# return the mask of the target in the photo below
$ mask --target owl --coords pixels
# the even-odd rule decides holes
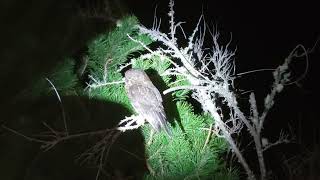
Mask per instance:
[[[164,129],[170,137],[171,133],[167,124],[166,117],[162,103],[162,98],[160,93],[156,87],[154,86],[152,82],[144,71],[140,69],[130,69],[125,72],[125,89],[131,103],[135,111],[147,121],[151,124],[152,128],[157,132],[159,132]]]

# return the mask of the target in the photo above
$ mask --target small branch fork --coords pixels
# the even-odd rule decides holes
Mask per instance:
[[[124,82],[124,80],[111,82],[100,81],[94,78],[93,76],[89,75],[89,79],[93,81],[93,83],[91,84],[87,84],[88,87],[86,87],[90,89],[88,90],[98,88],[105,86],[119,84],[123,84]]]
[[[146,120],[143,117],[139,116],[132,115],[134,116],[126,117],[125,119],[121,120],[118,127],[117,126],[117,130],[122,131],[120,132],[124,132],[128,130],[138,129],[140,126],[144,125],[145,121]]]

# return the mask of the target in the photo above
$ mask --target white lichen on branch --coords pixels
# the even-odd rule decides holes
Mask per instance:
[[[157,24],[150,29],[143,26],[138,27],[141,33],[149,35],[153,40],[161,42],[166,48],[160,48],[156,50],[160,56],[163,55],[171,58],[173,62],[172,67],[162,74],[167,75],[182,77],[187,80],[191,84],[183,86],[176,86],[168,89],[163,92],[165,94],[175,91],[184,90],[191,90],[193,98],[197,100],[202,106],[203,111],[208,113],[212,116],[214,124],[213,132],[222,137],[229,143],[230,147],[235,154],[247,173],[249,179],[255,179],[259,176],[262,180],[266,178],[266,170],[263,151],[275,145],[289,142],[288,136],[281,134],[279,140],[273,143],[267,143],[266,139],[261,136],[265,120],[267,115],[274,104],[275,96],[282,91],[286,84],[290,83],[289,63],[296,57],[306,56],[309,52],[305,51],[301,54],[297,54],[297,49],[302,46],[297,46],[286,59],[284,63],[274,70],[273,76],[274,80],[270,93],[266,96],[263,109],[259,112],[257,107],[254,93],[251,93],[249,101],[251,114],[247,114],[239,107],[233,85],[235,75],[234,56],[236,51],[229,50],[230,42],[224,46],[218,42],[219,34],[216,30],[209,31],[212,41],[212,46],[209,51],[203,46],[206,33],[206,25],[203,16],[201,16],[194,30],[188,39],[188,43],[186,47],[180,47],[177,43],[176,27],[181,27],[182,22],[175,22],[173,6],[174,2],[170,0],[169,6],[170,28],[168,35],[160,31]],[[260,169],[260,175],[255,176],[232,136],[239,133],[244,126],[248,130],[254,141]],[[216,105],[218,101],[228,107],[229,113],[226,120],[221,115],[219,105]],[[148,48],[147,50],[152,53],[153,51]]]

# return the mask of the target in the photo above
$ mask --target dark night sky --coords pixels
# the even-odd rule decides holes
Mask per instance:
[[[222,40],[228,41],[231,33],[233,38],[232,45],[233,48],[237,47],[236,57],[237,72],[242,72],[250,70],[265,68],[274,68],[283,62],[293,48],[300,44],[310,49],[313,47],[318,39],[320,40],[320,24],[318,18],[320,15],[316,1],[285,2],[275,1],[235,1],[229,0],[221,1],[205,0],[191,1],[175,0],[175,10],[176,19],[187,22],[183,26],[186,32],[190,34],[198,19],[202,11],[208,24],[218,25]],[[314,113],[316,110],[315,99],[318,99],[318,91],[317,84],[319,81],[317,73],[318,62],[320,55],[320,45],[319,43],[314,52],[309,57],[309,66],[308,75],[300,82],[302,86],[299,88],[290,85],[277,101],[279,102],[275,109],[276,115],[271,118],[276,118],[278,123],[280,119],[286,126],[289,121],[296,122],[299,115],[305,118],[304,122],[310,122],[306,130],[316,124],[315,119],[318,119]],[[132,12],[138,16],[143,24],[148,27],[152,26],[154,10],[157,4],[157,16],[161,17],[163,26],[167,26],[168,1],[155,0],[153,1],[145,1],[127,1]],[[272,77],[270,72],[261,72],[246,76],[238,80],[239,87],[244,90],[255,90],[259,97],[262,98],[268,93]],[[306,64],[306,60],[302,59],[292,63],[292,69],[297,77],[302,74]],[[163,28],[167,33],[167,29]]]
[[[232,0],[220,1],[204,0],[192,1],[188,1],[179,0],[175,1],[176,17],[178,20],[185,21],[184,27],[190,32],[190,28],[194,27],[203,8],[206,20],[210,24],[217,24],[220,31],[227,37],[229,32],[232,32],[234,43],[239,48],[238,58],[251,59],[258,59],[262,62],[266,61],[270,58],[279,60],[286,56],[291,49],[298,44],[303,44],[307,47],[311,47],[319,36],[319,32],[320,26],[317,20],[319,15],[316,4],[308,1],[304,1],[299,3],[294,2],[281,4],[277,1],[259,1],[254,3],[250,2],[230,1]],[[168,8],[167,1],[148,1],[148,3],[139,0],[133,2],[129,5],[135,13],[145,25],[151,26],[155,5],[158,5],[158,17],[163,18],[162,23],[166,24],[165,19]],[[142,7],[140,4],[144,4]]]
[[[320,14],[315,1],[308,1],[292,2],[288,3],[276,1],[258,1],[250,2],[226,0],[222,1],[205,0],[191,1],[175,0],[176,19],[182,21],[187,22],[183,26],[186,33],[191,34],[193,28],[196,24],[202,10],[207,23],[211,25],[217,25],[222,40],[228,41],[232,32],[232,47],[238,49],[235,58],[238,72],[243,72],[249,70],[264,68],[273,68],[282,63],[284,59],[296,45],[301,44],[308,48],[312,48],[315,43],[320,37],[320,26],[318,19]],[[137,1],[127,1],[132,12],[137,15],[143,24],[148,27],[152,27],[153,16],[155,7],[157,6],[157,17],[161,17],[163,26],[167,26],[168,1],[155,0],[145,1],[139,0]],[[316,50],[310,57],[310,66],[309,73],[304,82],[305,88],[309,89],[313,89],[314,85],[317,80],[315,72],[320,50],[320,45],[318,45]],[[301,71],[305,66],[305,61],[301,60],[295,62],[294,66],[299,67],[297,73],[302,73]],[[257,75],[265,74],[265,72],[254,74],[253,77]],[[166,28],[162,29],[167,32]]]
[[[186,33],[190,34],[203,9],[207,24],[217,25],[223,40],[228,41],[231,33],[233,38],[232,47],[237,47],[236,59],[238,72],[260,68],[272,68],[279,64],[297,44],[302,44],[307,48],[311,48],[320,36],[320,25],[318,20],[319,12],[316,3],[311,1],[304,1],[287,3],[276,1],[264,1],[245,2],[226,0],[222,1],[204,0],[193,1],[175,0],[176,19],[187,22],[183,25]],[[0,78],[3,85],[11,87],[10,77],[15,76],[21,82],[26,82],[39,73],[49,70],[58,59],[76,53],[90,39],[94,37],[95,31],[103,26],[101,22],[83,20],[77,16],[77,1],[58,2],[54,1],[44,1],[36,0],[28,2],[16,0],[12,1],[1,1],[1,10],[0,15],[1,25],[0,34],[2,42],[0,50],[1,66],[7,71],[1,71]],[[168,1],[160,0],[125,0],[124,3],[129,11],[137,16],[144,25],[148,27],[152,26],[154,10],[157,5],[157,16],[162,19],[163,31],[167,23]],[[311,65],[306,85],[307,89],[315,84],[311,78],[315,78],[316,58],[310,60]],[[298,61],[296,66],[303,67],[305,61]],[[311,56],[319,57],[319,45],[317,51]],[[19,70],[20,64],[24,64],[24,69]],[[15,89],[19,89],[18,85],[14,83]],[[114,10],[112,14],[120,14]],[[8,68],[13,71],[7,72]]]

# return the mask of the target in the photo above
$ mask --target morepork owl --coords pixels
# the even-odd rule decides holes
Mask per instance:
[[[153,129],[157,132],[161,131],[163,128],[169,136],[171,134],[166,120],[166,117],[162,103],[162,98],[160,93],[156,87],[153,84],[146,73],[140,69],[130,69],[125,72],[125,88],[132,105],[137,113],[141,116],[148,122],[150,123]]]

